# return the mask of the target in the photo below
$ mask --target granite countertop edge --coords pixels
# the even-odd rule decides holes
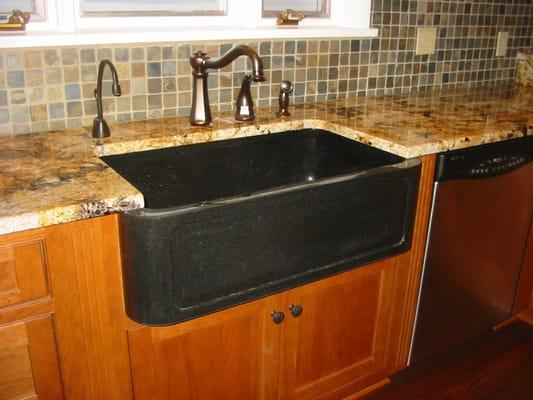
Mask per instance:
[[[281,120],[275,117],[273,109],[259,110],[257,121],[238,124],[229,113],[215,113],[213,125],[208,127],[190,127],[186,118],[178,117],[115,124],[111,126],[112,137],[99,141],[92,139],[88,128],[68,128],[61,131],[0,137],[0,234],[4,234],[62,223],[75,221],[144,207],[143,195],[98,158],[101,156],[279,132],[310,128],[327,130],[406,158],[410,158],[530,135],[533,131],[532,94],[526,89],[503,86],[499,87],[454,90],[384,97],[347,99],[295,106],[292,117]]]

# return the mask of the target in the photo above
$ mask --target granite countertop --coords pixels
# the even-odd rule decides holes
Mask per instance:
[[[91,139],[90,128],[72,128],[61,131],[0,137],[0,234],[88,218],[114,212],[144,207],[142,194],[102,162],[98,156],[277,132],[305,128],[325,129],[407,158],[529,135],[533,133],[533,94],[529,89],[505,86],[499,87],[449,90],[436,92],[416,92],[400,96],[366,97],[294,106],[292,117],[281,120],[275,117],[273,109],[258,109],[256,121],[249,123],[237,123],[230,113],[218,113],[213,116],[214,124],[209,127],[190,127],[187,117],[181,117],[123,123],[111,125],[112,136],[100,142]]]

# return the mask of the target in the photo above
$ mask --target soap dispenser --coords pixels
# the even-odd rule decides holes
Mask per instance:
[[[236,102],[235,119],[239,121],[251,121],[255,119],[255,116],[253,108],[253,102],[250,90],[250,86],[252,81],[251,75],[245,75],[242,84],[241,89],[238,95]]]

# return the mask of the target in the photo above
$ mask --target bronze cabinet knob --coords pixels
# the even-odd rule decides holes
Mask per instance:
[[[290,311],[292,316],[296,318],[300,316],[301,315],[303,311],[303,307],[300,305],[295,305],[293,304],[289,306],[289,311]]]
[[[272,311],[271,315],[272,319],[275,324],[281,324],[283,321],[285,317],[284,313],[280,311]]]

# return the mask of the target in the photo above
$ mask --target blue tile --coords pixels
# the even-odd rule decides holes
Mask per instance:
[[[79,84],[72,84],[68,85],[65,85],[65,93],[67,100],[71,100],[80,99],[81,95],[81,91],[80,86]]]
[[[295,42],[293,41],[286,41],[285,44],[284,48],[285,54],[294,54],[295,50]]]
[[[283,57],[281,56],[273,56],[272,59],[272,68],[276,70],[279,69],[283,68]]]
[[[9,114],[9,110],[7,109],[0,109],[0,124],[4,124],[8,123],[10,119]]]
[[[270,55],[271,53],[271,42],[267,41],[269,42],[261,42],[260,45],[260,54],[263,55]]]
[[[128,61],[129,59],[129,49],[127,48],[119,48],[115,49],[115,61],[120,62]]]
[[[24,87],[25,83],[24,72],[22,71],[8,71],[7,74],[7,83],[9,87],[13,88],[17,88]]]
[[[284,59],[284,67],[287,68],[293,68],[295,64],[295,61],[294,56],[285,56]]]
[[[230,50],[234,47],[233,44],[225,43],[227,44],[221,44],[220,47],[220,55],[222,56],[224,55]]]

